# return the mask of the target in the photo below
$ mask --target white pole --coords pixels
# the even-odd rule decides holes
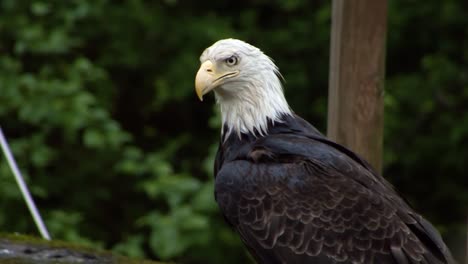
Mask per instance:
[[[9,146],[0,126],[0,141],[1,147],[11,169],[20,188],[22,194],[32,215],[37,227],[38,227],[39,231],[44,239],[49,240],[51,239],[43,221],[38,210],[24,181],[20,171],[15,161]]]

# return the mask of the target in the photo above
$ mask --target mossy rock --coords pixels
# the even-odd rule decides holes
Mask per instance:
[[[96,264],[144,264],[161,264],[163,263],[143,260],[132,259],[114,254],[110,252],[102,250],[98,250],[83,246],[61,241],[48,241],[33,237],[21,235],[0,234],[0,263],[5,264],[73,264],[77,263]]]

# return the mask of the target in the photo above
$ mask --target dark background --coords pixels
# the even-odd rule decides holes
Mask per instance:
[[[217,109],[211,95],[201,104],[194,94],[194,77],[199,65],[199,54],[216,40],[228,37],[241,38],[260,48],[275,60],[286,80],[285,89],[288,100],[295,111],[325,133],[328,76],[331,10],[330,1],[281,0],[227,1],[176,1],[111,0],[40,1],[0,0],[0,124],[9,138],[11,145],[54,238],[103,247],[128,255],[190,263],[244,263],[249,258],[236,235],[227,228],[214,202],[212,166],[220,131]],[[389,6],[386,72],[384,174],[420,213],[427,217],[439,230],[457,257],[461,260],[466,237],[468,138],[468,1],[458,0],[437,1],[391,0]],[[0,158],[0,231],[5,232],[37,233],[5,161]]]

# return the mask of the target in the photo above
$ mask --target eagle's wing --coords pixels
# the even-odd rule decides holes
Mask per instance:
[[[438,233],[429,223],[410,209],[384,180],[375,176],[366,166],[347,154],[326,142],[292,134],[280,134],[265,137],[258,140],[246,158],[225,162],[219,169],[216,179],[216,199],[227,220],[234,226],[249,249],[260,263],[414,263],[452,263],[453,261]]]

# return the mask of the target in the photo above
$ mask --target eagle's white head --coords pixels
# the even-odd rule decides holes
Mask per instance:
[[[279,72],[277,67],[270,58],[259,49],[245,42],[235,39],[224,39],[215,43],[204,51],[200,58],[201,66],[196,76],[195,85],[197,94],[201,100],[205,94],[213,90],[217,101],[220,106],[223,126],[227,126],[227,133],[234,132],[238,134],[249,133],[263,135],[267,133],[268,122],[280,122],[281,115],[291,115],[291,111],[284,96]]]

